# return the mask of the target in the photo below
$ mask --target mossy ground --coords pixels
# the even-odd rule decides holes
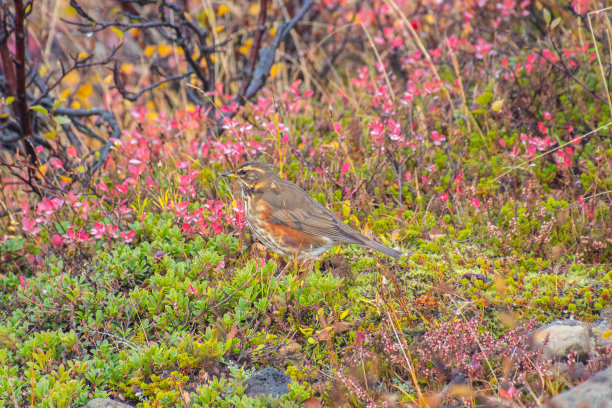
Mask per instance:
[[[11,170],[2,168],[1,198],[7,211],[0,227],[0,405],[12,406],[78,407],[95,397],[110,397],[143,407],[231,407],[298,406],[311,397],[332,406],[474,406],[504,402],[510,406],[534,406],[584,379],[555,371],[527,347],[526,332],[551,320],[572,318],[591,323],[612,300],[612,214],[610,203],[612,150],[609,107],[593,55],[593,38],[573,13],[557,5],[546,11],[563,20],[552,28],[541,3],[526,7],[493,1],[481,6],[464,2],[443,2],[418,9],[411,18],[433,60],[404,37],[403,20],[384,2],[364,7],[359,17],[349,13],[348,1],[337,9],[323,1],[320,22],[330,29],[358,19],[374,38],[354,33],[329,77],[317,78],[285,61],[258,99],[244,107],[221,138],[204,139],[212,120],[194,105],[183,106],[184,90],[159,89],[139,103],[128,103],[92,73],[79,79],[79,86],[92,82],[97,92],[66,94],[66,105],[110,98],[125,134],[88,187],[65,183],[65,175],[48,173],[48,181],[57,185],[56,194],[40,198],[18,185]],[[246,226],[237,188],[218,175],[248,158],[266,161],[364,234],[408,253],[399,263],[353,245],[332,249],[308,271],[255,246]],[[279,399],[246,397],[243,382],[254,370],[271,364],[293,377],[289,393]],[[592,350],[586,374],[611,364],[606,350]],[[212,93],[219,106],[232,104],[223,92]],[[378,56],[368,50],[372,42],[388,44]],[[459,387],[446,387],[459,374],[467,378]],[[404,45],[391,47],[391,34],[405,39]],[[176,69],[186,67],[179,52]],[[596,23],[596,35],[606,32]]]

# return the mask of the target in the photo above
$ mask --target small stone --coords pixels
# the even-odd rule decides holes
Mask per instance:
[[[83,408],[132,408],[132,406],[107,398],[96,398],[89,401]]]
[[[587,325],[575,320],[558,320],[541,327],[533,332],[531,338],[531,344],[533,349],[542,349],[542,357],[544,360],[565,358],[570,352],[575,351],[579,358],[588,356],[590,349],[590,345],[589,330]]]
[[[577,408],[581,407],[596,408],[612,408],[612,366],[598,373],[579,385],[555,397],[546,403],[544,407],[551,408]]]
[[[252,376],[245,381],[246,388],[245,391],[245,396],[252,397],[262,394],[275,397],[279,397],[285,394],[289,393],[288,385],[291,381],[291,377],[272,367],[267,367],[253,374]]]

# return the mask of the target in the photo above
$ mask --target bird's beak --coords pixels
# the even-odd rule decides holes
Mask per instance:
[[[221,174],[221,176],[231,178],[236,178],[237,176],[233,171],[229,171]]]

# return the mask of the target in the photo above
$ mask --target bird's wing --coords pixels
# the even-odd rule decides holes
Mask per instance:
[[[305,192],[298,187],[288,183],[282,183],[279,190],[266,192],[262,195],[262,199],[272,207],[272,213],[269,219],[270,222],[283,225],[312,235],[329,237],[337,242],[363,244],[365,238],[345,224],[329,210],[314,200]]]

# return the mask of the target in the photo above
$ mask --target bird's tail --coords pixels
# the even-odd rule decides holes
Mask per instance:
[[[385,254],[399,260],[402,255],[402,253],[392,248],[386,246],[375,241],[367,239],[362,239],[363,245],[369,248],[374,250]]]

